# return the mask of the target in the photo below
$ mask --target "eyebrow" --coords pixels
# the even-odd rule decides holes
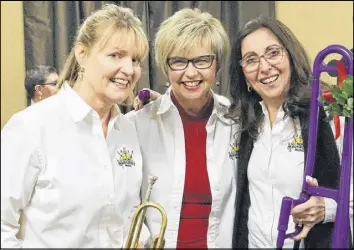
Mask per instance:
[[[250,51],[246,53],[242,58],[242,59],[245,58],[250,55],[257,55],[254,51]],[[274,44],[267,46],[265,50],[266,53],[270,48],[274,46],[279,47],[281,47],[281,45],[277,44]]]

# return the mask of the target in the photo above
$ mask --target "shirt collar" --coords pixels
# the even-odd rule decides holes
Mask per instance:
[[[96,114],[98,115],[96,111],[81,98],[72,88],[68,83],[69,82],[64,82],[63,86],[58,94],[61,94],[64,98],[64,100],[68,108],[68,110],[74,122],[78,122],[83,120],[85,117],[91,113],[92,115]],[[111,112],[111,121],[114,120],[114,127],[119,130],[119,126],[117,122],[120,119],[117,119],[118,117],[121,113],[119,108],[118,105],[113,105]]]
[[[211,92],[213,96],[214,101],[214,105],[211,117],[215,115],[221,120],[224,122],[229,123],[231,122],[230,119],[225,118],[224,116],[227,112],[230,105],[230,102],[226,97],[215,94],[211,89]],[[161,96],[161,102],[156,115],[160,115],[166,112],[172,107],[176,108],[177,109],[172,101],[171,96],[171,92],[172,90],[171,85],[167,90],[165,94]]]
[[[267,117],[269,116],[269,114],[266,106],[263,100],[258,103],[261,105],[261,106],[263,114]],[[283,118],[285,113],[284,112],[283,107],[282,109],[282,105],[281,105],[278,110],[276,120],[281,119]]]

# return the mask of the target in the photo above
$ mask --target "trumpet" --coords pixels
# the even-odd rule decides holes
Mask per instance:
[[[164,236],[167,224],[167,215],[163,207],[156,203],[150,201],[150,196],[152,187],[158,178],[157,176],[149,175],[149,182],[147,192],[145,196],[145,201],[139,205],[134,213],[132,221],[130,226],[126,243],[125,248],[131,248],[136,249],[138,245],[140,235],[145,217],[147,207],[152,207],[160,211],[162,217],[162,221],[159,235],[155,236],[153,239],[150,247],[151,249],[164,248],[165,240]]]

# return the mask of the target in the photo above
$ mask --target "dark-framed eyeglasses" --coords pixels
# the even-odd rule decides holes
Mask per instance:
[[[57,85],[57,81],[54,82],[42,83],[36,85],[45,85],[56,86]]]
[[[182,57],[168,57],[166,61],[168,65],[172,70],[177,71],[185,70],[188,66],[189,63],[192,62],[193,66],[198,69],[206,69],[211,67],[215,58],[215,55],[205,55],[190,59],[189,59]]]
[[[281,62],[283,58],[284,54],[284,49],[285,48],[276,46],[271,48],[261,56],[255,55],[253,55],[247,56],[239,61],[240,65],[243,67],[246,72],[252,72],[258,70],[258,69],[260,65],[260,60],[262,57],[271,65],[275,65]]]

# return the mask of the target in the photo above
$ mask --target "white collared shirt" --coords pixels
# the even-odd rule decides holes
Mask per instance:
[[[14,115],[5,126],[1,132],[1,247],[60,248],[100,247],[98,248],[122,247],[129,228],[131,218],[136,206],[140,204],[140,189],[142,177],[142,161],[136,131],[133,124],[120,114],[118,107],[114,107],[112,118],[109,122],[107,136],[104,136],[99,116],[66,82],[59,93],[28,108]],[[150,238],[144,231],[145,237]]]
[[[279,108],[275,122],[271,129],[268,112],[263,102],[260,102],[264,115],[264,125],[260,132],[258,140],[254,142],[254,146],[248,167],[249,188],[251,203],[249,214],[248,226],[249,230],[249,248],[275,248],[278,233],[277,229],[282,199],[285,195],[297,200],[301,192],[304,175],[304,150],[301,135],[301,129],[299,119],[292,120],[288,115],[284,120],[284,112],[282,107]],[[325,198],[326,207],[324,223],[330,221],[334,221],[336,209],[336,202],[330,198]],[[295,227],[294,221],[290,217],[287,233],[293,232]],[[294,241],[291,239],[285,239],[284,248],[293,248]]]
[[[146,176],[150,173],[155,175],[159,178],[153,187],[151,194],[151,200],[160,204],[167,211],[168,221],[165,238],[167,248],[176,248],[179,226],[184,186],[186,166],[185,143],[183,125],[178,110],[171,100],[169,89],[161,98],[145,106],[142,110],[129,112],[127,116],[133,121],[137,129],[143,160],[143,192],[146,192],[147,183]],[[223,117],[230,102],[226,98],[213,93],[214,101],[213,111],[206,125],[207,137],[206,146],[207,168],[212,196],[212,205],[207,236],[207,242],[208,248],[219,247],[231,248],[235,208],[236,186],[236,152],[231,150],[234,148],[236,127],[231,121]],[[147,213],[147,224],[153,237],[160,232],[161,216],[157,210],[149,209]]]

